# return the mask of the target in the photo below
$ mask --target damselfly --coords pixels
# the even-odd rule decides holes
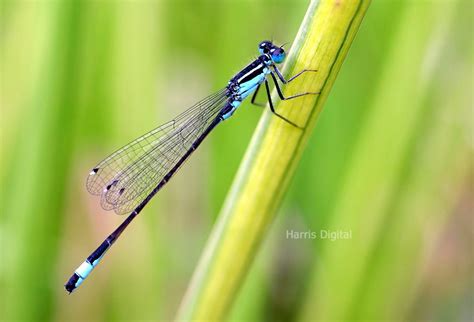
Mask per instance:
[[[300,127],[275,111],[271,97],[268,75],[272,79],[280,99],[286,100],[317,93],[307,92],[285,97],[280,88],[278,80],[285,84],[290,82],[305,72],[316,70],[303,70],[287,80],[282,75],[276,65],[282,63],[286,56],[283,46],[276,46],[270,41],[264,41],[259,44],[260,56],[233,77],[225,88],[199,102],[169,122],[162,125],[118,150],[94,167],[87,178],[87,189],[91,194],[101,196],[101,206],[107,210],[113,210],[118,214],[131,213],[118,228],[107,237],[102,243],[76,270],[65,285],[65,289],[70,293],[78,287],[98,264],[107,251],[131,222],[136,217],[152,198],[171,178],[206,137],[218,124],[232,116],[243,100],[252,94],[251,102],[254,103],[260,87],[264,83],[270,109],[274,115],[294,126]]]

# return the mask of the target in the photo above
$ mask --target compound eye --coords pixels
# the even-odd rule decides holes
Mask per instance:
[[[281,48],[275,48],[275,49],[271,51],[271,56],[273,61],[278,64],[283,62],[286,56],[286,55],[285,51]]]

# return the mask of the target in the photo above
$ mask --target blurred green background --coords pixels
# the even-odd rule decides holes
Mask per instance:
[[[257,43],[264,39],[292,42],[309,4],[305,1],[2,1],[0,15],[1,103],[0,319],[36,321],[103,320],[172,320],[262,111],[246,102],[233,118],[218,128],[128,230],[96,271],[79,290],[69,297],[62,286],[77,266],[124,218],[102,210],[98,199],[87,194],[84,183],[90,168],[113,150],[178,114],[197,100],[226,85],[231,76],[257,55]],[[393,1],[372,2],[305,152],[287,198],[230,313],[229,321],[387,320],[470,320],[473,313],[473,179],[472,172],[473,4],[469,0]],[[351,240],[287,239],[287,231],[321,231],[353,231]]]

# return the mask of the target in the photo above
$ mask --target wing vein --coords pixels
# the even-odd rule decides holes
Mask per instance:
[[[175,119],[164,124],[136,139],[113,153],[98,164],[90,173],[87,179],[87,189],[92,195],[101,195],[101,206],[107,210],[113,210],[118,214],[123,214],[130,211],[143,200],[146,196],[163,178],[184,155],[194,142],[216,117],[227,101],[226,89],[222,89],[197,103],[179,115]]]

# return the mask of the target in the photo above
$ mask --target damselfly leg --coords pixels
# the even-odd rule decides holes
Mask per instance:
[[[287,80],[283,76],[277,67],[273,66],[275,72],[269,72],[272,78],[276,88],[278,95],[281,100],[289,100],[300,97],[308,95],[316,95],[320,92],[309,92],[299,93],[294,95],[288,96],[284,96],[279,84],[275,75],[275,73],[284,85],[289,83],[306,72],[317,72],[317,70],[305,69],[299,72]],[[268,102],[272,113],[281,119],[294,126],[301,129],[302,128],[282,115],[275,111],[271,96],[268,80],[265,80],[265,84]],[[265,104],[256,102],[255,101],[260,88],[260,83],[256,89],[251,99],[251,104],[263,107],[266,105]]]
[[[252,96],[251,100],[251,104],[262,107],[265,107],[265,103],[262,103],[256,102],[256,98],[261,86],[261,84],[259,84],[256,89],[253,95]]]
[[[291,77],[287,80],[285,79],[279,70],[276,66],[273,66],[275,72],[282,83],[287,84],[291,82],[295,79],[307,72],[317,72],[317,70],[309,69],[304,69]]]

